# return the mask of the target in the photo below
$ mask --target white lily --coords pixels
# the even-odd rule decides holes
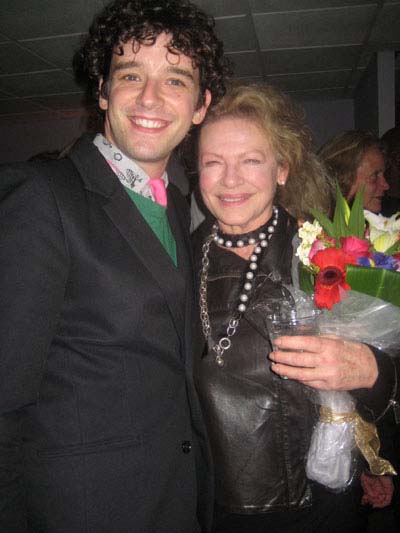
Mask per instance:
[[[376,251],[384,253],[387,250],[400,239],[400,213],[396,213],[390,217],[384,217],[383,215],[377,214],[364,210],[364,215],[369,224],[370,234],[370,240]]]

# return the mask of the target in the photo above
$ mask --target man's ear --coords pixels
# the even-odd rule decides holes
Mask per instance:
[[[99,89],[99,107],[105,112],[108,108],[107,88],[106,86],[107,82],[104,82],[103,78],[100,78],[98,87]]]
[[[195,126],[196,125],[200,124],[204,119],[207,110],[211,102],[212,97],[210,91],[207,89],[205,92],[203,104],[195,110],[194,114],[193,115],[192,122]]]

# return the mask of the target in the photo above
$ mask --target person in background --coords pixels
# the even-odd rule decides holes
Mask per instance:
[[[379,213],[381,209],[383,196],[389,187],[385,177],[385,156],[381,141],[370,132],[361,130],[348,130],[337,135],[321,147],[318,154],[325,165],[332,179],[337,181],[344,196],[348,202],[352,201],[360,188],[365,187],[363,204],[364,208],[374,213]]]
[[[389,186],[382,201],[382,207],[381,214],[388,217],[400,212],[400,127],[396,126],[385,133],[381,138],[382,143],[385,149],[386,161],[385,178]],[[400,473],[400,408],[398,405],[395,410],[391,410],[388,414],[382,421],[381,428],[386,434],[384,445],[387,449],[385,452],[391,461],[398,473]],[[394,513],[396,525],[392,530],[400,530],[400,483],[398,474],[393,480],[395,488],[393,498],[392,509]],[[385,525],[387,531],[387,522]]]
[[[382,136],[381,140],[385,148],[386,158],[386,164],[385,177],[388,183],[389,187],[383,199],[382,206],[382,214],[385,216],[390,216],[400,211],[400,127],[398,126],[389,130]]]
[[[209,530],[212,486],[205,430],[192,376],[192,349],[195,332],[194,291],[189,235],[189,213],[186,201],[169,181],[165,170],[171,153],[193,124],[200,124],[212,99],[216,102],[223,93],[226,70],[221,42],[215,37],[213,20],[187,0],[116,0],[106,6],[93,23],[82,51],[88,75],[93,82],[104,119],[104,132],[95,137],[85,136],[76,142],[64,160],[9,165],[1,169],[2,199],[0,206],[0,295],[0,531],[7,533],[156,533],[192,533]]]
[[[363,208],[377,214],[381,212],[385,198],[385,194],[389,188],[386,178],[386,166],[387,162],[384,143],[371,133],[363,130],[349,130],[338,134],[321,147],[318,154],[326,167],[332,179],[337,181],[344,196],[348,202],[352,201],[360,188],[365,186],[363,201]],[[372,476],[365,473],[361,478],[364,489],[363,504],[369,504],[374,508],[385,508],[390,504],[393,493],[393,482],[391,476]],[[386,437],[382,434],[382,429],[378,427],[385,443],[390,450],[390,431],[385,430]],[[392,409],[387,415],[392,417]]]
[[[282,337],[275,341],[278,350],[271,353],[271,344],[264,317],[270,303],[283,297],[286,285],[290,284],[293,252],[292,240],[297,230],[297,221],[308,218],[311,206],[328,213],[331,206],[331,185],[318,159],[311,151],[311,139],[304,121],[304,115],[287,96],[270,86],[240,85],[229,89],[223,99],[208,113],[200,131],[199,146],[200,191],[212,219],[206,219],[193,235],[196,262],[200,285],[200,315],[207,344],[202,358],[195,363],[195,379],[209,432],[214,463],[216,501],[214,531],[218,533],[293,533],[360,532],[364,530],[365,514],[360,505],[362,491],[357,481],[345,493],[333,494],[323,486],[306,479],[305,465],[313,428],[318,416],[316,406],[310,399],[312,389],[349,390],[357,402],[358,410],[376,419],[390,406],[397,381],[392,359],[384,356],[377,359],[369,346],[337,337]]]

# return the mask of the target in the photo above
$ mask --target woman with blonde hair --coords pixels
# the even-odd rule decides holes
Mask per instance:
[[[305,337],[281,337],[276,343],[280,348],[273,353],[264,318],[265,309],[272,300],[282,298],[285,284],[290,284],[293,251],[292,240],[297,230],[297,219],[308,218],[310,206],[328,213],[331,203],[331,186],[318,159],[311,151],[311,138],[302,112],[287,95],[270,86],[243,85],[230,88],[221,101],[208,114],[199,136],[199,186],[205,204],[211,216],[194,233],[194,245],[200,284],[200,314],[207,345],[203,356],[196,366],[195,377],[209,433],[216,479],[215,532],[270,533],[281,532],[355,532],[364,530],[360,507],[361,492],[357,485],[344,494],[332,495],[323,487],[306,479],[305,465],[313,427],[319,415],[309,395],[310,387],[334,390],[350,390],[362,408],[369,408],[377,417],[389,405],[395,373],[382,390],[378,376],[380,372],[373,352],[367,346],[339,338]],[[389,357],[384,363],[389,376],[393,371]]]

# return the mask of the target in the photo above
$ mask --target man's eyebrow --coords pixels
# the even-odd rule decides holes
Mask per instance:
[[[167,70],[169,73],[183,76],[194,82],[194,76],[192,72],[186,69],[174,66],[170,66]]]
[[[167,70],[170,74],[174,74],[183,76],[193,82],[195,81],[193,73],[189,70],[172,65],[167,68]],[[131,68],[139,68],[143,65],[141,63],[134,60],[124,61],[117,63],[113,66],[113,72]]]
[[[136,68],[141,65],[137,62],[138,61],[132,60],[130,61],[122,61],[114,65],[113,66],[113,72],[120,70],[131,68]]]

